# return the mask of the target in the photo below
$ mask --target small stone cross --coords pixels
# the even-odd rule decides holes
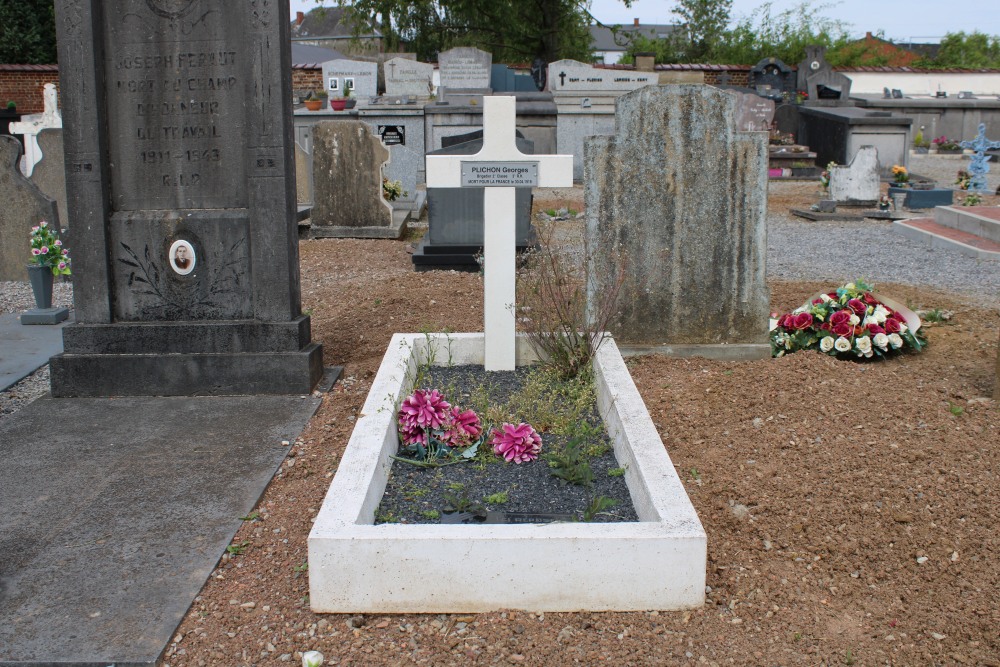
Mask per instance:
[[[515,205],[515,187],[572,187],[573,156],[569,155],[524,155],[516,147],[516,108],[514,96],[484,97],[483,114],[483,148],[473,156],[451,155],[427,156],[426,161],[427,187],[453,188],[460,187],[484,187],[484,328],[485,338],[484,365],[486,370],[514,370],[516,357],[515,306],[516,232]]]
[[[986,192],[988,189],[986,175],[990,170],[988,163],[992,156],[985,155],[985,150],[1000,148],[1000,141],[990,141],[985,138],[985,123],[979,123],[977,138],[973,140],[960,142],[959,145],[963,148],[971,149],[976,152],[972,157],[968,170],[971,177],[969,191]]]

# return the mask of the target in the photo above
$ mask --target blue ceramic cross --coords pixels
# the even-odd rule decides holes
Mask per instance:
[[[972,149],[976,152],[972,157],[968,171],[971,177],[969,190],[984,193],[988,190],[986,175],[990,169],[987,163],[992,156],[985,155],[985,150],[1000,148],[1000,141],[990,141],[985,138],[985,123],[979,123],[977,136],[974,140],[959,142],[962,148]]]

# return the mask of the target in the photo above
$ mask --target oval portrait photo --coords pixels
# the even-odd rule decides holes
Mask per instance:
[[[190,242],[183,240],[177,240],[171,244],[168,255],[171,268],[179,275],[188,275],[193,271],[196,263],[196,255],[193,247]]]

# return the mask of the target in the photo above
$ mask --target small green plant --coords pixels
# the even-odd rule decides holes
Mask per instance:
[[[964,408],[961,406],[948,401],[949,411],[953,416],[958,417],[964,413]]]
[[[437,510],[425,510],[421,511],[421,515],[426,519],[435,520],[440,518],[440,512]]]
[[[689,472],[690,472],[691,477],[696,480],[700,480],[701,476],[699,472],[696,468],[691,468]]]
[[[469,496],[469,492],[464,484],[457,483],[446,486],[447,491],[442,494],[446,504],[444,511],[450,513],[462,513],[466,512],[474,514],[481,514],[485,515],[485,509],[478,503],[472,500]]]
[[[489,505],[502,505],[507,503],[509,499],[508,492],[500,492],[487,496],[482,500]]]
[[[556,217],[557,213],[558,212],[554,209],[548,209],[544,212],[550,217]]]
[[[922,319],[927,322],[932,323],[941,323],[950,319],[950,316],[942,308],[937,308],[927,311],[922,314]]]
[[[260,519],[260,515],[258,511],[253,511],[247,515],[239,518],[243,521],[256,521]]]
[[[250,543],[249,541],[244,541],[239,543],[233,544],[226,547],[226,551],[231,555],[241,555],[249,547]]]
[[[600,513],[616,505],[618,501],[604,496],[597,496],[592,499],[583,513],[583,520],[590,523]]]
[[[12,111],[16,109],[16,105],[15,101],[11,100],[9,100],[6,105],[6,108],[10,111]]]
[[[794,632],[793,635],[792,639],[796,642],[801,640],[802,638],[802,633],[800,632]]]
[[[969,192],[961,201],[959,205],[968,207],[969,206],[977,206],[981,204],[983,200],[981,196],[973,192]]]
[[[389,524],[398,523],[402,520],[390,510],[380,511],[376,519],[376,523],[384,523]]]
[[[550,467],[552,475],[569,483],[581,486],[589,487],[593,484],[594,475],[584,448],[585,441],[578,436],[571,436],[567,441],[564,446],[549,453],[545,457]]]
[[[615,467],[617,468],[612,468],[607,471],[607,475],[610,477],[621,477],[625,475],[627,469],[624,467]]]
[[[308,562],[307,560],[296,566],[293,566],[293,572],[297,574],[297,575],[302,574],[308,571]]]
[[[845,665],[855,665],[855,659],[851,650],[849,648],[845,653],[844,659],[843,661]]]

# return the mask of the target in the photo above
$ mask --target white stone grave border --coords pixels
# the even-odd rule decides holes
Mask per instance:
[[[433,351],[435,364],[483,364],[483,333],[394,334],[308,539],[310,603],[315,613],[435,613],[482,612],[504,608],[538,611],[668,610],[700,607],[704,602],[708,539],[613,339],[605,340],[594,360],[599,410],[611,435],[617,460],[626,469],[625,478],[640,522],[618,523],[556,523],[540,525],[459,525],[373,524],[398,444],[395,412],[402,399],[409,393],[418,363]],[[537,358],[523,336],[517,337],[518,364],[531,363]]]

